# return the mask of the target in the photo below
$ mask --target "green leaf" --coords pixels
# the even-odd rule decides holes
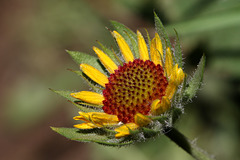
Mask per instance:
[[[193,18],[186,21],[182,21],[178,23],[169,25],[165,28],[169,31],[169,33],[173,35],[173,33],[171,33],[171,28],[175,28],[179,30],[179,33],[181,30],[181,35],[185,36],[192,35],[201,34],[201,36],[206,35],[210,36],[209,35],[209,33],[216,33],[222,30],[225,30],[233,26],[236,26],[240,25],[240,15],[239,17],[240,11],[240,6],[237,6],[236,9],[232,9],[222,10],[221,12],[217,12],[213,14],[208,14],[200,16],[194,17]]]
[[[107,136],[105,135],[107,134],[103,134],[100,132],[93,132],[97,129],[86,130],[82,130],[74,128],[61,128],[51,127],[52,130],[60,134],[69,139],[81,142],[93,142],[104,145],[111,146],[121,146],[128,145],[132,143],[132,141],[125,142],[121,142],[120,140],[114,138],[112,139]]]
[[[138,48],[137,37],[136,33],[135,33],[127,27],[124,25],[120,23],[115,21],[111,21],[112,24],[116,31],[120,33],[123,37],[127,43],[128,44],[129,44],[131,49],[134,54],[135,52],[135,57],[136,59],[139,58],[139,53]]]
[[[182,52],[181,48],[178,34],[176,30],[174,29],[176,36],[175,50],[175,54],[176,62],[179,66],[181,69],[183,66],[182,56]]]
[[[70,55],[79,66],[80,64],[84,63],[88,64],[94,67],[103,73],[107,72],[101,64],[98,58],[85,53],[80,52],[76,51],[68,51],[67,49],[67,53],[71,54]]]
[[[101,112],[102,110],[102,106],[95,106],[95,105],[84,102],[78,101],[79,102],[74,101],[76,102],[68,101],[70,102],[74,105],[79,109],[81,109],[79,110],[87,113],[90,112]]]
[[[50,88],[48,89],[56,93],[57,93],[57,94],[62,96],[70,101],[75,101],[78,99],[73,98],[70,94],[74,92],[70,91],[66,91],[60,90],[55,90]]]
[[[170,47],[171,50],[172,47],[170,41],[170,40],[164,27],[161,21],[155,12],[154,13],[155,27],[157,31],[157,32],[159,35],[162,41],[163,47],[163,49],[167,49],[165,48]],[[166,43],[163,43],[164,42]]]
[[[188,86],[186,88],[184,95],[184,97],[188,100],[192,99],[194,97],[201,86],[203,78],[205,65],[206,59],[205,55],[203,55],[198,65],[198,67],[190,81],[188,82]]]

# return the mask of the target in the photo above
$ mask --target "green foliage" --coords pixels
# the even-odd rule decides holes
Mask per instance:
[[[164,27],[161,21],[155,12],[154,13],[155,26],[157,33],[158,33],[160,37],[162,42],[166,42],[165,43],[162,43],[163,47],[164,51],[168,46],[170,49],[172,48],[170,40]]]
[[[203,55],[194,74],[193,76],[188,83],[188,87],[187,85],[185,92],[184,93],[185,98],[188,100],[192,99],[194,97],[201,86],[203,79],[205,65],[206,59],[205,55]]]
[[[111,135],[104,134],[103,135],[104,131],[100,129],[98,129],[82,130],[74,128],[61,128],[51,127],[52,130],[64,136],[69,139],[81,142],[92,142],[108,146],[123,146],[128,145],[132,143],[132,141],[122,142],[120,141],[122,140],[118,140],[113,137],[112,138],[114,139],[111,139]]]
[[[78,100],[74,98],[69,94],[74,93],[72,91],[68,91],[56,90],[50,88],[49,90],[53,91],[53,92],[57,93],[57,94],[62,96],[70,101],[73,101],[71,102]]]
[[[179,66],[181,69],[183,67],[182,54],[181,47],[178,34],[176,30],[174,29],[176,35],[175,50],[175,56],[176,62]]]
[[[76,51],[68,51],[67,49],[67,53],[71,54],[70,55],[77,64],[79,65],[83,63],[85,63],[90,65],[94,67],[103,73],[105,72],[105,71],[101,65],[97,57],[92,56],[88,54]]]

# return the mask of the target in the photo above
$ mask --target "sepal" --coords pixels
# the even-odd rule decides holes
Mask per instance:
[[[202,84],[204,72],[205,65],[206,59],[205,55],[203,55],[194,74],[192,78],[191,78],[187,84],[186,91],[185,89],[184,95],[184,99],[188,100],[187,101],[192,99],[196,94],[197,92],[200,88]]]
[[[75,141],[84,142],[92,142],[108,146],[115,146],[119,147],[129,145],[133,143],[133,141],[129,140],[128,141],[124,140],[116,139],[115,138],[111,133],[106,133],[106,131],[102,129],[98,128],[91,129],[85,130],[78,129],[74,128],[65,128],[51,127],[52,130],[62,135],[67,138]]]

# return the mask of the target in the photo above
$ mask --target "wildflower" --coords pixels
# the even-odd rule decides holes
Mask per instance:
[[[120,23],[112,22],[116,29],[110,32],[116,41],[121,54],[118,57],[115,52],[108,49],[100,43],[101,49],[94,46],[93,49],[99,60],[79,52],[73,52],[69,51],[70,55],[80,64],[81,71],[73,71],[84,78],[90,85],[94,91],[84,91],[68,93],[64,92],[56,92],[66,97],[74,104],[80,108],[79,115],[72,119],[84,121],[84,123],[74,125],[75,129],[70,131],[66,129],[62,130],[54,128],[55,131],[71,139],[82,141],[89,141],[107,145],[115,145],[119,146],[150,138],[164,132],[164,129],[171,127],[183,111],[183,101],[187,101],[193,97],[200,86],[202,79],[202,72],[198,71],[204,68],[204,62],[200,62],[200,66],[193,78],[187,82],[186,75],[182,68],[182,55],[179,43],[177,38],[174,51],[159,18],[155,14],[155,22],[157,30],[153,39],[148,38],[148,44],[138,30],[136,34]]]

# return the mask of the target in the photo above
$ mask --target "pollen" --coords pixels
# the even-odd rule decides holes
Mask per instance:
[[[150,115],[150,111],[152,102],[156,99],[161,99],[165,94],[168,83],[161,65],[155,65],[152,61],[148,60],[144,61],[139,59],[135,59],[135,60],[131,62],[125,63],[112,73],[108,78],[109,82],[105,84],[105,88],[103,91],[104,100],[103,101],[103,108],[104,112],[109,114],[116,115],[121,122],[126,123],[134,122],[134,118],[135,114],[140,113],[144,115]]]

